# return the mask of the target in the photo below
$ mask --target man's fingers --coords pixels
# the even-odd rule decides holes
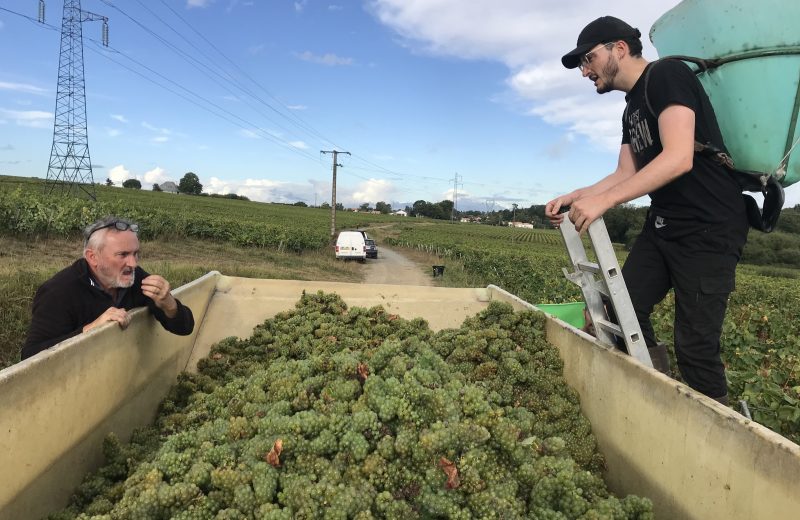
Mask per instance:
[[[166,298],[170,291],[170,286],[167,281],[159,276],[152,275],[142,280],[142,289],[143,293],[152,299],[159,300]]]
[[[125,329],[129,325],[130,321],[130,316],[127,311],[123,309],[115,308],[111,308],[106,311],[105,321],[110,321],[117,322],[121,328]]]

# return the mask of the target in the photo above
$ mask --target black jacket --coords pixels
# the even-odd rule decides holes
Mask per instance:
[[[94,283],[91,278],[89,267],[85,259],[79,259],[70,266],[57,273],[37,290],[33,301],[32,318],[21,356],[25,359],[62,341],[81,333],[84,326],[92,322],[110,307],[115,306],[111,296]],[[179,335],[189,335],[193,331],[194,321],[192,311],[176,299],[178,306],[177,315],[171,319],[149,298],[142,293],[141,283],[149,274],[137,266],[134,284],[126,290],[118,306],[127,310],[139,307],[146,306],[167,331]]]

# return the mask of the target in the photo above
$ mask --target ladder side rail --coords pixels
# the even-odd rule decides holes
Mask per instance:
[[[595,278],[593,274],[581,266],[592,264],[588,259],[581,237],[567,219],[559,228],[574,269],[572,274],[567,275],[568,279],[579,286],[583,295],[587,310],[594,324],[607,320],[601,292],[597,290],[597,285],[602,285],[602,281]],[[594,326],[596,337],[602,342],[611,347],[615,344],[615,336],[607,328]]]
[[[604,280],[608,289],[610,299],[616,312],[616,316],[623,333],[623,338],[629,353],[645,366],[653,368],[652,362],[637,318],[614,250],[603,219],[601,216],[589,226],[588,233],[600,266],[603,272],[601,276]]]

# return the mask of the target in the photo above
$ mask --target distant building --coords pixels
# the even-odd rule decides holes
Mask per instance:
[[[534,227],[532,223],[528,223],[515,221],[512,221],[508,223],[509,228],[510,227],[523,228],[529,229],[533,229]]]
[[[407,217],[407,212],[404,210],[398,210],[391,213],[393,214],[391,215]]]
[[[178,187],[174,182],[170,181],[166,181],[166,182],[160,184],[159,187],[160,188],[162,192],[173,193],[178,193]]]

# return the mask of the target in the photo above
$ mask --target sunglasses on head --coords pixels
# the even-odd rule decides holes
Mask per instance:
[[[135,233],[138,233],[139,227],[137,224],[134,224],[123,221],[112,221],[112,222],[99,226],[93,229],[87,234],[86,238],[87,240],[97,231],[107,228],[114,228],[119,231],[124,231],[129,230]]]

